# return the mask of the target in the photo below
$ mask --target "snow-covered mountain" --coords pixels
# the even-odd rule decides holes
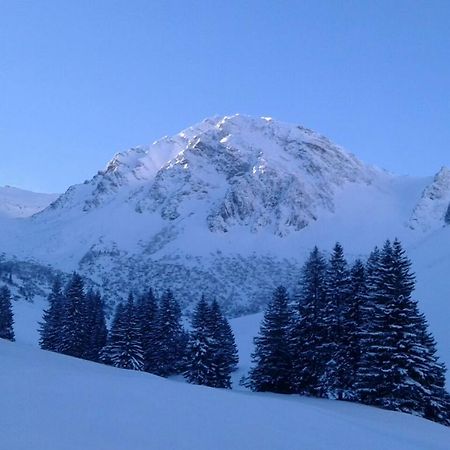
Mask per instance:
[[[8,186],[0,187],[0,218],[20,218],[29,217],[43,210],[59,196],[56,194],[48,194],[32,192]]]
[[[426,231],[441,227],[444,225],[450,225],[450,168],[442,167],[433,180],[424,190],[420,200],[414,209],[410,221],[410,225],[413,229],[417,228]]]
[[[31,218],[7,221],[1,225],[0,246],[7,259],[14,255],[18,261],[32,259],[34,263],[49,265],[67,272],[79,270],[104,289],[112,299],[124,296],[129,289],[139,290],[150,285],[159,290],[172,287],[186,308],[203,293],[218,298],[230,314],[238,315],[260,310],[272,289],[281,283],[293,290],[297,283],[300,265],[313,244],[329,250],[336,240],[342,241],[349,258],[364,255],[375,245],[398,235],[405,243],[416,261],[419,285],[430,267],[450,267],[450,255],[435,261],[428,250],[430,238],[439,252],[448,247],[448,231],[446,210],[450,201],[449,169],[443,169],[434,177],[420,178],[397,176],[367,165],[326,138],[304,127],[281,123],[269,118],[235,116],[208,119],[172,137],[166,137],[147,147],[134,148],[116,155],[103,170],[82,184],[72,186],[52,204]]]

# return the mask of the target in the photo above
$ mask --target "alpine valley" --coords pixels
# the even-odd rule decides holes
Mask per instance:
[[[275,287],[282,284],[295,294],[301,265],[313,246],[329,251],[337,240],[343,245],[349,260],[364,256],[386,239],[401,238],[412,260],[417,278],[416,295],[439,344],[439,352],[445,362],[450,365],[450,334],[446,318],[450,317],[450,285],[448,281],[450,270],[450,169],[444,167],[434,176],[422,178],[395,175],[365,164],[321,135],[301,126],[281,123],[271,119],[235,115],[208,119],[171,137],[165,137],[146,147],[137,147],[115,155],[105,168],[83,183],[72,186],[60,196],[40,195],[7,188],[0,188],[0,277],[11,286],[16,300],[42,301],[56,272],[65,276],[75,270],[84,275],[90,284],[103,291],[111,307],[131,290],[138,292],[151,286],[158,292],[168,287],[172,289],[187,313],[202,294],[217,298],[229,316],[240,316],[262,310]]]

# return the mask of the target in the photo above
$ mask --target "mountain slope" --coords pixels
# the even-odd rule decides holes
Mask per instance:
[[[147,147],[141,147],[117,154],[105,168],[83,184],[72,186],[46,209],[30,218],[2,223],[0,246],[7,259],[14,255],[20,260],[33,259],[34,264],[51,265],[66,272],[77,270],[90,277],[93,283],[101,287],[112,301],[120,300],[130,291],[152,286],[158,291],[171,287],[186,310],[204,293],[218,298],[228,314],[236,316],[261,310],[275,286],[285,284],[292,293],[296,289],[300,267],[310,249],[316,244],[328,251],[338,239],[342,243],[350,260],[364,255],[387,238],[399,237],[412,253],[419,282],[421,302],[440,341],[446,343],[450,338],[449,332],[440,317],[450,317],[450,305],[442,299],[450,295],[450,287],[434,290],[433,273],[444,273],[450,263],[450,257],[444,250],[449,247],[444,208],[450,193],[445,168],[435,177],[418,178],[397,176],[364,164],[355,157],[317,133],[300,126],[281,123],[267,118],[236,116],[208,119],[172,137],[166,137]],[[439,260],[429,249],[430,238],[439,254]]]
[[[250,394],[193,386],[143,373],[121,370],[63,356],[0,340],[2,403],[3,412],[0,416],[1,441],[3,447],[9,450],[50,450],[54,449],[77,450],[174,449],[223,450],[243,448],[248,449],[286,450],[296,448],[319,450],[331,448],[350,450],[442,450],[446,449],[450,438],[449,428],[412,416],[344,402],[265,394]]]
[[[59,197],[57,194],[48,194],[36,193],[8,186],[0,187],[0,218],[20,218],[29,217],[43,210]]]

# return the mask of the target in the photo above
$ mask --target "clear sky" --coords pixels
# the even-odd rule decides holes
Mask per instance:
[[[431,175],[443,165],[450,165],[450,0],[380,0],[248,1],[98,0],[54,1],[48,0],[0,0],[0,183],[42,191],[62,191],[71,184],[81,182],[103,168],[115,152],[172,134],[211,115],[240,113],[269,116],[284,121],[302,124],[326,135],[364,160],[402,174]]]

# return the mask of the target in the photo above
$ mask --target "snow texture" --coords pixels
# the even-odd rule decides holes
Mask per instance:
[[[167,380],[146,373],[117,369],[40,350],[22,343],[11,343],[0,340],[2,403],[3,412],[0,417],[1,447],[10,450],[49,450],[53,449],[76,450],[145,450],[151,448],[163,450],[176,449],[219,450],[246,449],[289,450],[300,448],[311,450],[323,450],[333,448],[337,450],[447,450],[450,437],[449,428],[410,415],[344,402],[264,393],[260,394],[200,387],[173,380]],[[250,359],[251,337],[258,330],[261,314],[234,320],[233,324],[242,358],[240,371],[247,370]],[[19,342],[29,339],[19,331]]]

